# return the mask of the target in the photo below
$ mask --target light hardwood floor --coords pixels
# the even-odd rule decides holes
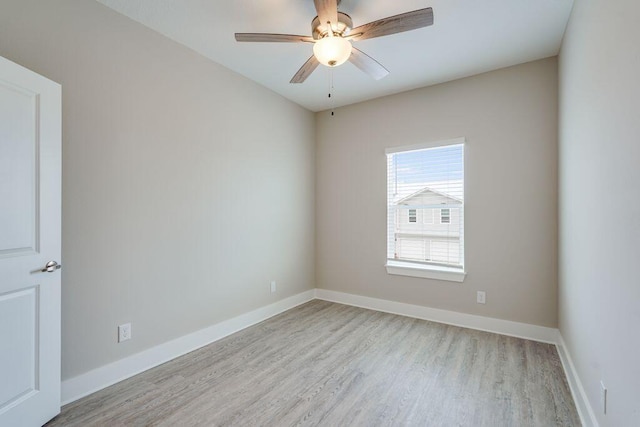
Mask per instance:
[[[220,425],[265,426],[318,425],[325,426],[576,426],[580,423],[556,349],[551,345],[315,300],[193,352],[65,406],[60,414],[46,426],[209,426]]]

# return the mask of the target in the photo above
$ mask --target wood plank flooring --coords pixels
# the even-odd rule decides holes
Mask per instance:
[[[315,300],[68,405],[47,426],[360,426],[575,426],[580,423],[556,349],[551,345]]]

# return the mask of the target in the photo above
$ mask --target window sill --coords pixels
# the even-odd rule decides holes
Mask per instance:
[[[389,260],[386,265],[386,269],[388,274],[423,278],[427,278],[448,281],[459,282],[463,282],[466,275],[466,272],[453,268],[433,266],[428,266],[415,263]]]

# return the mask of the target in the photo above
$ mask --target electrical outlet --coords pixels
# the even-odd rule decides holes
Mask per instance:
[[[270,289],[271,293],[275,293],[277,289],[276,281],[271,281],[270,285]]]
[[[486,304],[486,295],[485,291],[477,291],[477,303],[480,304]]]
[[[601,407],[603,412],[606,416],[607,408],[607,389],[604,384],[602,380],[600,383],[601,387]]]
[[[119,325],[118,328],[118,342],[124,342],[122,341],[130,340],[132,337],[131,323],[126,323],[128,324]]]

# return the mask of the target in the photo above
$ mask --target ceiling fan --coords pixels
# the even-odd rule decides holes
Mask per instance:
[[[432,25],[433,21],[433,11],[431,7],[417,10],[381,19],[353,28],[353,23],[350,16],[337,10],[340,0],[314,0],[317,16],[311,21],[312,36],[263,33],[235,33],[235,39],[240,42],[294,42],[313,43],[313,54],[291,79],[290,83],[303,83],[319,64],[331,67],[339,66],[348,60],[361,70],[373,78],[378,80],[389,74],[388,70],[375,60],[360,50],[352,46],[351,42],[363,40],[408,31]]]

